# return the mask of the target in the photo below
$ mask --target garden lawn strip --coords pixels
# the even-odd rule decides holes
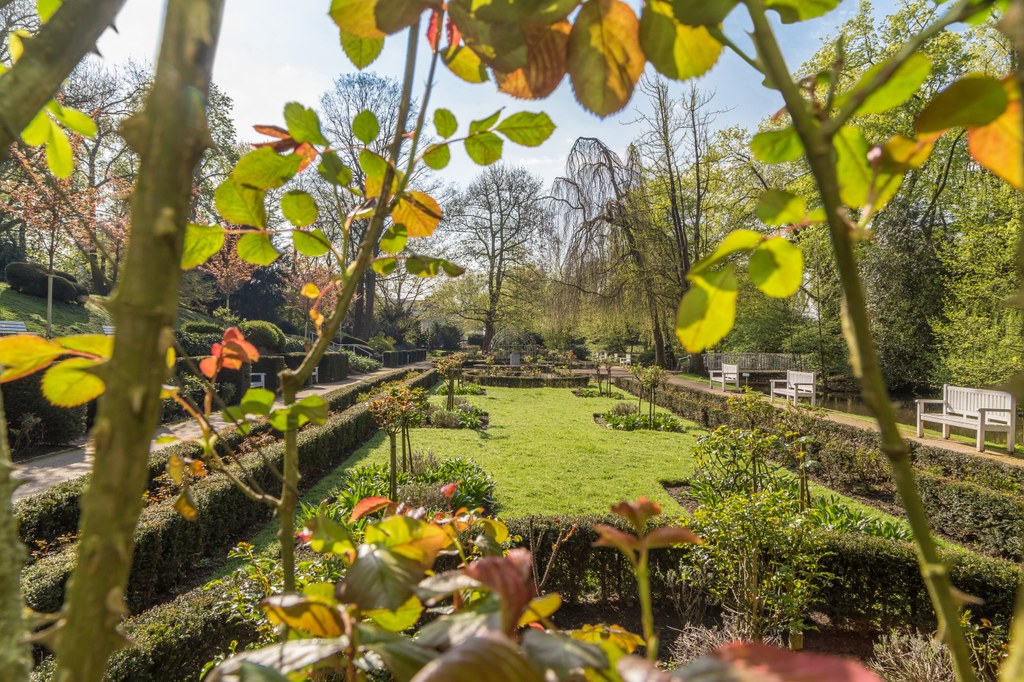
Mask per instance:
[[[250,500],[225,477],[211,475],[193,481],[193,497],[199,513],[196,521],[188,522],[175,511],[170,499],[143,508],[136,533],[136,546],[127,594],[128,608],[136,613],[183,586],[193,585],[202,574],[204,562],[207,566],[245,535],[246,531],[270,516],[272,510],[267,506]],[[364,404],[358,404],[338,414],[332,414],[323,426],[310,425],[299,431],[300,468],[306,484],[313,484],[377,429]],[[27,605],[36,610],[45,612],[59,609],[63,600],[64,585],[74,565],[76,548],[73,544],[28,566],[22,573],[22,587]],[[276,475],[283,453],[283,443],[279,441],[262,451],[246,454],[234,466],[242,466],[250,478],[271,491],[280,485]],[[409,385],[430,387],[437,379],[432,369],[409,380]]]

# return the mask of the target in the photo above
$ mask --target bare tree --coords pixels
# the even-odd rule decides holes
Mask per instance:
[[[468,266],[483,277],[484,298],[480,320],[484,329],[483,350],[489,350],[502,314],[511,281],[518,270],[530,262],[534,246],[542,227],[548,219],[546,204],[542,196],[542,181],[524,168],[499,164],[488,167],[452,203],[447,219],[449,229],[455,236],[455,247]]]

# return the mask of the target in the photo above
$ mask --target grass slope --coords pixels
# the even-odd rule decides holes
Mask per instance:
[[[52,317],[54,336],[88,333],[101,333],[103,325],[109,325],[113,323],[111,315],[99,305],[90,302],[84,306],[54,301]],[[31,333],[44,334],[46,329],[46,298],[22,294],[13,290],[5,283],[0,283],[0,321],[23,321]],[[179,308],[179,322],[197,319],[212,320],[208,316],[183,308]]]

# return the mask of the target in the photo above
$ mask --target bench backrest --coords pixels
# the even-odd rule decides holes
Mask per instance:
[[[992,422],[1011,424],[1015,418],[1015,400],[1013,396],[1006,392],[957,386],[945,384],[943,388],[943,398],[948,412],[966,416],[977,417],[979,408],[1009,409],[1011,412],[987,414],[986,420]]]
[[[739,372],[739,368],[738,364],[727,364],[723,363],[721,366],[723,375],[730,378],[738,376]]]
[[[28,331],[25,323],[21,321],[0,321],[0,335],[9,335],[27,333]]]
[[[816,379],[815,372],[802,372],[789,370],[787,373],[787,387],[793,389],[803,392],[809,393],[813,391],[816,383]]]
[[[115,334],[113,325],[102,325],[103,334],[110,336]]]

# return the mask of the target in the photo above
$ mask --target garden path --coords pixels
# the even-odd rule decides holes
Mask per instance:
[[[1014,466],[1024,466],[1024,458],[996,452],[977,452],[973,444],[960,442],[955,440],[944,440],[933,434],[926,433],[925,437],[918,438],[914,427],[909,425],[900,425],[903,438],[931,447],[941,448],[961,453],[987,458]],[[823,416],[832,421],[866,430],[879,431],[874,419],[859,417],[831,411],[825,411]],[[698,382],[683,377],[669,375],[665,380],[670,384],[708,393],[720,393],[721,389],[708,386],[706,382]],[[614,369],[613,376],[631,377],[628,370]],[[780,409],[784,408],[784,403],[775,403]]]
[[[14,501],[42,491],[52,486],[88,473],[92,468],[93,454],[92,443],[85,438],[71,448],[17,463],[16,477],[24,481],[13,493]],[[202,432],[194,419],[173,424],[163,424],[158,427],[150,447],[151,453],[197,437]],[[353,376],[338,382],[320,384],[297,393],[299,398],[311,395],[322,395],[345,386],[371,381],[387,373],[394,372],[396,368],[383,368],[372,373]],[[211,424],[219,431],[227,426],[218,413],[211,419]],[[429,367],[429,362],[411,364],[400,369],[421,369]],[[156,439],[167,435],[174,436],[179,440],[157,444]],[[279,398],[275,406],[282,404]]]

